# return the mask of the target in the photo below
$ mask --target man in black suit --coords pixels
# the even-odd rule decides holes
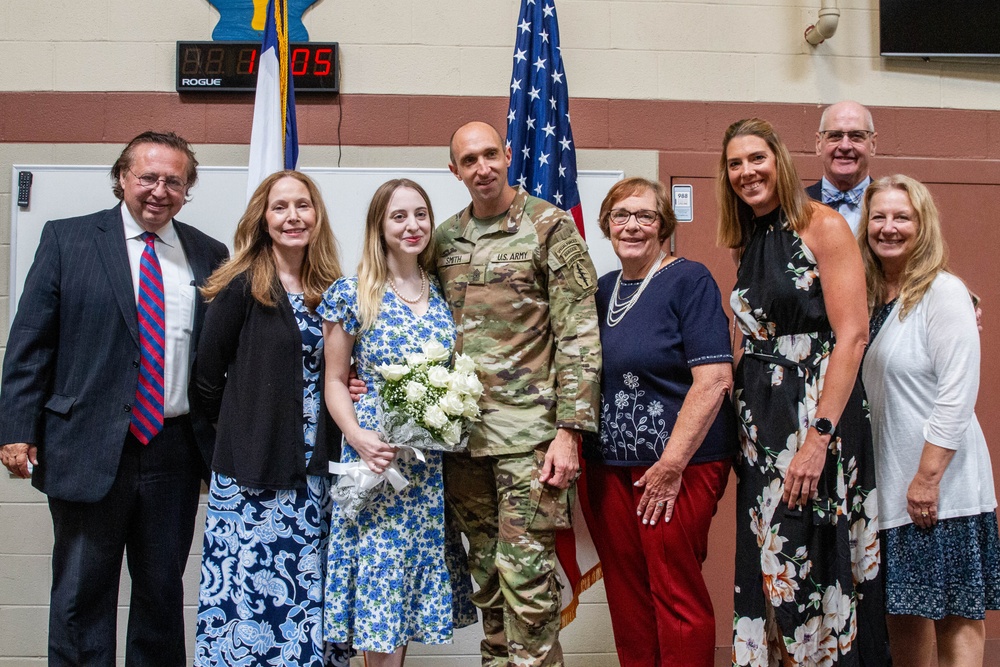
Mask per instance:
[[[842,101],[827,107],[823,112],[816,138],[816,153],[823,158],[824,176],[820,181],[806,188],[807,194],[813,199],[828,205],[841,213],[856,233],[859,226],[861,202],[864,191],[871,182],[869,171],[869,158],[875,154],[877,137],[871,114],[868,109],[854,101]]]
[[[49,630],[49,665],[115,665],[116,613],[122,554],[126,554],[132,582],[125,665],[185,665],[182,576],[191,546],[200,487],[212,441],[189,410],[188,377],[205,308],[196,289],[228,255],[225,245],[174,219],[197,177],[197,162],[187,142],[176,134],[147,132],[130,141],[111,170],[114,193],[123,203],[112,209],[77,218],[47,222],[27,278],[8,340],[0,389],[0,444],[0,460],[15,476],[32,478],[33,485],[47,495],[54,531]]]

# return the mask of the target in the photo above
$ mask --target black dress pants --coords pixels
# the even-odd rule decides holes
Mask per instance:
[[[165,420],[164,429],[146,447],[128,434],[115,480],[108,494],[95,504],[48,498],[54,531],[49,629],[49,666],[114,666],[116,657],[117,611],[122,558],[125,554],[131,579],[131,591],[124,663],[129,667],[180,667],[186,663],[182,578],[191,547],[200,489],[199,457],[187,416]]]

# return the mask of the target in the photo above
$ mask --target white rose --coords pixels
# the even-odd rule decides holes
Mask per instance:
[[[436,405],[432,405],[427,407],[424,413],[423,420],[424,424],[429,427],[435,429],[439,429],[448,424],[448,417],[440,407]]]
[[[410,372],[409,367],[403,364],[384,364],[377,367],[378,372],[382,375],[383,378],[389,381],[396,381],[400,379]]]
[[[457,372],[453,372],[449,380],[449,389],[464,396],[468,393],[467,375]]]
[[[470,374],[467,376],[468,388],[467,393],[474,398],[478,399],[481,394],[483,393],[484,387],[475,374]]]
[[[451,374],[444,366],[433,366],[428,369],[427,374],[428,380],[431,385],[435,387],[442,388],[448,386]]]
[[[409,365],[414,367],[424,365],[427,361],[427,357],[422,353],[413,353],[406,356],[406,360]]]
[[[474,373],[456,373],[451,374],[453,375],[449,384],[450,389],[464,395],[471,396],[476,399],[482,394],[483,386]]]
[[[442,344],[436,340],[432,340],[423,345],[423,353],[430,362],[443,362],[448,360],[450,356],[450,352]]]
[[[445,413],[450,416],[457,416],[462,414],[464,407],[462,397],[457,393],[452,391],[448,391],[439,399],[438,404]]]
[[[413,403],[421,401],[427,393],[427,388],[418,382],[410,380],[405,387],[405,396],[407,401]]]
[[[455,360],[455,370],[460,373],[465,374],[471,374],[475,372],[476,368],[475,362],[468,356],[460,353]]]
[[[480,412],[477,400],[467,396],[463,401],[463,408],[462,415],[464,418],[469,420],[476,419],[480,416]]]
[[[457,445],[461,439],[461,424],[457,421],[451,421],[442,430],[442,437],[445,443],[451,446]]]

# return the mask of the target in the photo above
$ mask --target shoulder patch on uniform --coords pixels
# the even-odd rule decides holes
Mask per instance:
[[[548,264],[553,271],[564,271],[568,285],[580,296],[591,294],[596,290],[596,274],[587,252],[586,245],[582,238],[575,235],[553,245],[549,251]]]
[[[575,237],[571,237],[557,243],[550,248],[549,253],[549,263],[552,268],[556,270],[571,263],[587,253],[586,246],[582,239]]]
[[[593,274],[593,270],[582,261],[577,260],[570,264],[570,269],[572,274],[572,278],[583,291],[589,291],[596,287],[596,280]]]

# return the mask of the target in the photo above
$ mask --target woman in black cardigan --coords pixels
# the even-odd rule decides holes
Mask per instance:
[[[331,508],[328,461],[338,459],[340,434],[324,408],[322,323],[314,311],[327,287],[340,276],[336,245],[318,189],[306,175],[289,170],[271,175],[256,190],[236,230],[234,258],[213,274],[203,292],[209,303],[193,375],[197,399],[217,429],[202,560],[195,665],[233,664],[239,661],[276,665],[348,665],[348,648],[342,645],[328,646],[321,638],[324,568]]]

